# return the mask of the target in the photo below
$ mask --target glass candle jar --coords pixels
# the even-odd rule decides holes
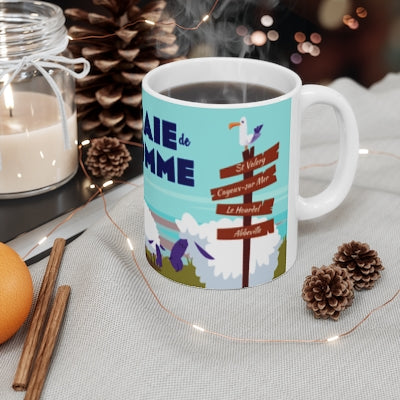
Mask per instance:
[[[24,0],[0,0],[0,198],[12,198],[25,197],[45,192],[56,188],[70,180],[75,174],[78,167],[77,144],[77,122],[75,102],[75,78],[83,77],[88,73],[90,66],[86,59],[71,59],[67,50],[68,40],[64,14],[60,7],[47,2]],[[80,63],[84,64],[80,73],[76,73],[72,67]]]

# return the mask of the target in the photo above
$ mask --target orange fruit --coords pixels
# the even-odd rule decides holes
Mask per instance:
[[[33,296],[33,286],[30,272],[24,261],[20,257],[13,249],[5,244],[0,242],[0,344],[4,342],[14,335],[22,325],[26,319],[32,306]]]

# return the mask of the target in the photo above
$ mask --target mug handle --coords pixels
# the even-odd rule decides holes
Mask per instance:
[[[304,220],[315,218],[323,215],[335,209],[344,199],[347,195],[351,187],[356,172],[359,149],[359,139],[357,123],[353,112],[347,100],[338,92],[330,88],[318,85],[304,85],[301,90],[300,99],[300,115],[303,115],[305,109],[314,104],[325,104],[333,107],[337,118],[340,135],[339,136],[340,145],[339,150],[339,157],[334,176],[328,187],[319,194],[309,197],[298,196],[297,207],[297,219]]]

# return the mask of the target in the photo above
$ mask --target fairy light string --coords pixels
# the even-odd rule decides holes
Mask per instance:
[[[371,150],[371,149],[364,148],[360,148],[359,151],[359,156],[378,155],[385,156],[400,160],[400,156],[396,155],[396,154],[384,151]],[[301,167],[300,169],[303,170],[319,167],[328,167],[337,164],[337,160],[336,160],[329,162],[325,163],[321,163],[309,164]]]
[[[113,219],[108,210],[107,204],[103,189],[114,184],[129,184],[136,185],[128,182],[113,180],[109,180],[100,185],[94,182],[87,171],[83,162],[82,148],[90,144],[90,140],[86,139],[78,146],[79,152],[79,163],[85,176],[91,183],[90,187],[96,189],[95,191],[83,205],[75,209],[63,220],[58,224],[29,251],[23,258],[25,259],[30,253],[47,240],[55,231],[70,220],[76,213],[84,208],[99,195],[102,200],[105,214],[109,220],[125,239],[133,261],[135,266],[147,288],[158,305],[161,309],[177,321],[201,333],[210,335],[231,341],[247,343],[331,343],[336,341],[351,334],[363,324],[376,312],[382,309],[395,300],[400,293],[399,289],[388,301],[373,309],[362,319],[357,324],[347,331],[327,338],[305,339],[283,339],[253,338],[231,336],[218,331],[211,330],[189,321],[175,313],[163,303],[147,278],[137,258],[133,243],[129,237],[119,224]],[[157,22],[147,19],[139,19],[128,23],[120,28],[124,29],[143,23],[153,26],[162,25],[173,25],[178,28],[183,30],[192,31],[198,30],[212,15],[220,0],[215,0],[208,13],[203,16],[196,25],[189,27],[178,24],[174,21],[162,20]],[[103,35],[92,35],[77,37],[70,37],[70,40],[77,41],[81,41],[93,39],[108,39],[116,36],[116,32]],[[358,154],[363,155],[373,154],[387,156],[400,160],[400,157],[392,153],[367,149],[360,149]],[[301,167],[302,170],[318,167],[326,167],[335,165],[337,160],[327,163],[312,164]],[[121,143],[134,146],[143,147],[142,144],[120,139]]]
[[[97,189],[95,193],[81,206],[75,209],[62,221],[58,224],[43,238],[23,257],[24,259],[35,249],[45,241],[61,226],[67,222],[80,210],[87,206],[96,196],[101,196],[105,214],[109,220],[125,239],[134,264],[144,283],[159,307],[176,321],[189,327],[200,333],[235,342],[261,344],[277,344],[281,343],[304,344],[328,344],[350,335],[364,324],[373,314],[387,306],[397,298],[400,293],[400,289],[389,299],[384,303],[371,310],[368,314],[349,330],[326,338],[302,339],[282,339],[260,338],[238,337],[230,335],[201,326],[178,315],[165,305],[156,292],[148,279],[137,258],[135,249],[132,241],[122,227],[113,219],[108,210],[107,204],[103,189],[105,187],[106,182],[101,185],[94,183],[84,164],[82,148],[90,144],[90,140],[86,140],[81,142],[78,147],[79,153],[79,163],[86,178],[91,182],[91,186]],[[376,154],[391,157],[400,160],[400,156],[389,152],[366,149],[360,149],[358,153],[363,155]],[[330,166],[336,162],[323,164],[313,164],[301,168],[309,168],[319,166]],[[106,181],[112,184],[130,184],[138,188],[138,185],[123,181]],[[142,147],[140,143],[123,140],[125,144]]]
[[[91,195],[87,201],[82,205],[76,208],[71,212],[67,215],[68,216],[52,228],[47,235],[43,237],[37,242],[35,246],[30,249],[22,258],[25,259],[37,248],[41,245],[46,242],[49,237],[53,234],[63,225],[73,218],[74,215],[78,212],[83,209],[93,200],[99,195],[100,191],[96,191],[95,193]]]
[[[195,26],[190,27],[178,24],[175,21],[163,20],[157,22],[149,19],[143,18],[132,21],[122,26],[121,29],[126,29],[134,26],[138,24],[144,23],[151,26],[163,26],[172,25],[182,30],[190,31],[194,31],[199,29],[212,15],[220,0],[215,0],[212,6],[207,14],[205,14]],[[114,32],[109,34],[99,35],[90,35],[78,37],[69,37],[70,40],[77,41],[81,41],[95,39],[106,39],[115,37],[118,33]]]

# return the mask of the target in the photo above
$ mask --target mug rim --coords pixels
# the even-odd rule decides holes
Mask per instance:
[[[150,95],[160,100],[179,105],[200,108],[209,108],[213,109],[224,108],[249,108],[276,103],[293,97],[296,92],[301,89],[302,83],[301,78],[293,71],[288,68],[272,62],[261,60],[248,58],[228,57],[199,57],[179,60],[161,65],[150,71],[146,74],[142,81],[142,90],[146,92]],[[287,79],[291,80],[291,89],[285,91],[280,95],[269,99],[252,102],[219,104],[215,103],[204,103],[177,99],[160,93],[160,91],[173,86],[172,84],[158,91],[152,87],[154,80],[160,79],[160,74],[165,77],[173,73],[173,70],[186,65],[190,67],[191,64],[208,64],[202,68],[211,68],[214,63],[234,63],[239,66],[246,65],[250,65],[263,67],[282,75],[285,74]],[[192,83],[197,83],[215,81],[229,81],[229,79],[220,79],[216,80],[206,79],[194,79]],[[262,85],[262,83],[252,82],[257,84]],[[270,85],[274,89],[280,89]],[[240,79],[236,82],[243,82]]]

